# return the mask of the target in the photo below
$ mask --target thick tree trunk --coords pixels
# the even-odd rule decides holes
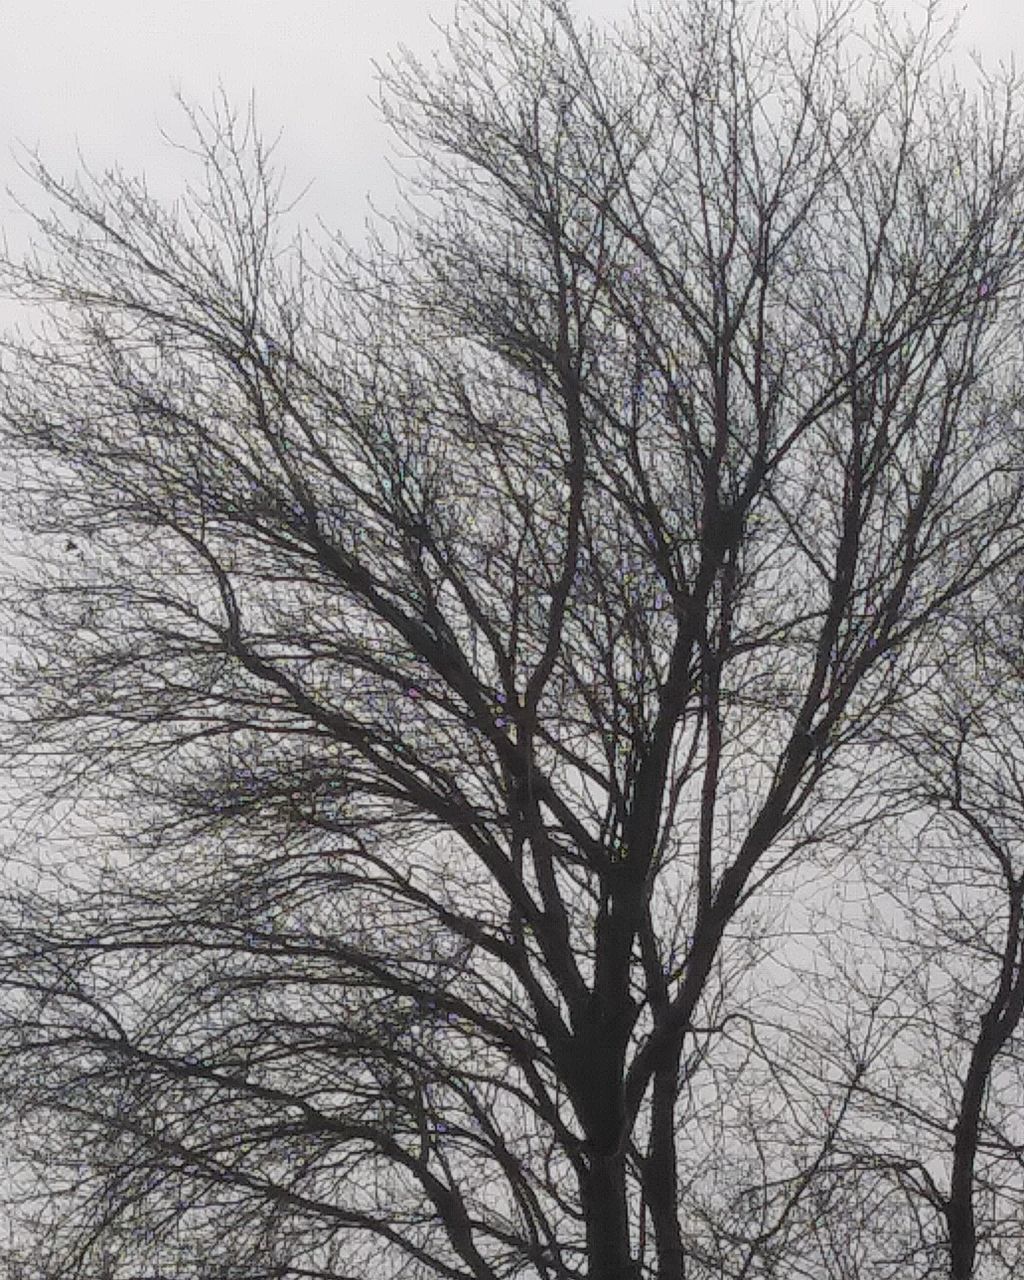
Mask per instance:
[[[584,1213],[589,1264],[588,1280],[635,1280],[639,1275],[639,1265],[631,1257],[628,1214],[625,1186],[625,1160],[622,1154],[591,1155],[589,1170],[581,1188]]]
[[[578,1026],[574,1042],[574,1103],[585,1132],[587,1169],[580,1182],[581,1202],[585,1217],[589,1264],[588,1280],[633,1280],[637,1273],[631,1257],[625,1171],[626,1124],[623,1074],[628,1026],[635,1010],[627,995],[621,1007],[611,1014],[601,998],[596,996]]]
[[[618,868],[614,886],[601,905],[596,925],[594,989],[588,1002],[575,1012],[571,1075],[572,1100],[586,1136],[587,1171],[581,1179],[581,1200],[585,1218],[588,1253],[588,1280],[639,1280],[639,1263],[632,1258],[625,1176],[625,1151],[628,1139],[625,1091],[626,1052],[638,1008],[629,993],[632,942],[638,931],[642,911],[643,883],[629,877],[629,868]]]
[[[675,1141],[675,1109],[681,1039],[673,1047],[667,1063],[658,1069],[654,1076],[650,1138],[644,1172],[644,1191],[654,1230],[657,1259],[657,1280],[684,1280],[684,1260],[678,1213],[678,1174]]]

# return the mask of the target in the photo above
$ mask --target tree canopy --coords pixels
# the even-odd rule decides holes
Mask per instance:
[[[284,236],[283,184],[251,111],[186,106],[199,181],[168,207],[122,171],[63,179],[34,158],[39,246],[0,265],[0,287],[45,318],[0,343],[0,489],[11,542],[3,579],[2,756],[11,780],[0,922],[0,1097],[9,1280],[728,1280],[1011,1277],[1024,1267],[1021,1099],[1024,909],[1020,575],[1024,564],[1020,355],[1024,169],[1016,76],[985,76],[974,94],[942,74],[954,33],[931,2],[916,30],[844,2],[815,10],[704,0],[639,8],[623,30],[598,30],[558,0],[464,0],[433,71],[406,53],[381,70],[382,113],[421,166],[364,247]]]

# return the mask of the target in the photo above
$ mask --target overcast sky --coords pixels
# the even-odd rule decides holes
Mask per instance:
[[[158,192],[175,191],[185,162],[161,142],[160,126],[183,140],[189,129],[172,97],[178,88],[191,103],[208,106],[221,81],[233,103],[243,109],[252,90],[263,135],[283,134],[277,154],[293,191],[315,183],[300,207],[310,224],[319,215],[354,239],[361,239],[369,190],[379,207],[391,207],[394,184],[384,158],[390,135],[369,100],[376,90],[371,58],[383,62],[400,41],[423,55],[443,41],[429,19],[445,24],[454,12],[454,0],[133,0],[0,0],[0,120],[5,134],[0,152],[0,191],[12,185],[27,190],[13,158],[19,144],[37,148],[50,167],[65,174],[77,167],[76,143],[96,170],[118,161],[129,171],[144,169]],[[581,11],[600,16],[626,16],[629,0],[584,0]],[[4,194],[4,223],[13,241],[20,241],[24,219]]]
[[[401,41],[422,54],[441,43],[430,17],[444,25],[454,12],[455,0],[31,0],[0,0],[0,114],[6,145],[0,148],[0,194],[9,185],[27,189],[13,159],[17,143],[38,148],[50,167],[68,175],[76,166],[76,143],[96,170],[118,161],[129,171],[145,170],[154,190],[171,193],[179,186],[184,161],[161,143],[160,126],[182,139],[188,130],[172,97],[177,88],[193,103],[209,105],[219,81],[241,108],[255,89],[258,117],[265,136],[284,130],[278,153],[293,191],[315,182],[300,208],[300,221],[312,225],[317,215],[355,241],[362,240],[366,193],[371,190],[379,207],[392,207],[394,183],[383,159],[389,136],[369,100],[375,89],[371,59],[382,61]],[[989,61],[1013,52],[1024,67],[1024,8],[1019,0],[967,0],[962,21],[961,50],[973,45]],[[600,19],[627,18],[630,0],[575,0],[576,11]],[[22,242],[24,222],[7,196],[2,194],[3,224],[14,245]]]

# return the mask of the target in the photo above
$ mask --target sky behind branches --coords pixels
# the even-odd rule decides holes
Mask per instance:
[[[6,143],[0,151],[0,188],[32,189],[15,163],[19,147],[37,148],[47,166],[68,177],[78,165],[76,145],[96,172],[118,162],[131,175],[144,170],[154,192],[170,197],[177,193],[188,170],[186,158],[162,144],[161,127],[179,142],[188,140],[188,126],[172,95],[179,90],[189,103],[208,108],[221,84],[231,104],[242,112],[254,92],[259,127],[267,140],[284,130],[276,158],[286,171],[286,188],[292,195],[314,182],[299,209],[299,221],[312,227],[318,215],[353,241],[362,241],[368,191],[380,209],[392,209],[394,184],[385,159],[390,137],[369,99],[377,92],[371,58],[383,62],[401,41],[420,56],[443,43],[430,18],[444,26],[454,12],[455,0],[247,0],[6,0],[0,11],[0,114]],[[6,192],[2,196],[3,224],[13,243],[20,243],[28,223]],[[601,19],[626,15],[628,0],[586,0],[579,10]]]
[[[297,221],[313,229],[318,216],[354,243],[363,241],[367,192],[384,212],[394,208],[394,180],[385,160],[392,140],[369,98],[377,92],[371,58],[383,62],[400,41],[424,57],[443,43],[430,18],[443,25],[452,18],[456,0],[209,0],[5,0],[0,9],[0,111],[5,145],[0,148],[0,204],[3,228],[12,246],[24,244],[28,222],[5,191],[10,185],[25,196],[33,190],[15,163],[19,147],[37,148],[47,166],[69,178],[78,165],[76,146],[95,172],[118,162],[127,173],[145,172],[153,192],[170,198],[179,191],[188,172],[187,158],[162,144],[161,127],[179,142],[188,140],[188,125],[172,96],[177,89],[193,105],[209,107],[220,84],[240,111],[254,92],[259,126],[267,139],[284,130],[276,157],[286,171],[286,191],[295,195],[313,181],[297,212]],[[1024,65],[1024,11],[1017,0],[967,0],[957,41],[956,68],[967,78],[971,69],[966,52],[974,46],[988,66],[1014,55]],[[604,22],[628,19],[630,0],[572,0],[576,13]],[[886,8],[923,12],[921,0],[886,0]]]

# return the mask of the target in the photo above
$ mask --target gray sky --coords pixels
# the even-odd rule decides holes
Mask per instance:
[[[361,240],[368,190],[380,208],[392,207],[393,180],[384,159],[390,136],[369,99],[376,90],[371,58],[383,62],[400,41],[422,55],[443,41],[429,19],[445,24],[454,12],[454,0],[171,0],[5,0],[0,8],[0,185],[3,222],[13,244],[21,242],[25,220],[3,189],[30,190],[11,153],[18,143],[38,148],[49,167],[68,176],[77,167],[76,144],[96,171],[118,161],[128,172],[145,171],[153,189],[170,196],[178,189],[186,162],[162,143],[160,126],[183,141],[189,129],[172,95],[179,88],[189,102],[208,107],[221,81],[232,103],[243,109],[254,89],[261,132],[270,139],[283,129],[277,157],[287,171],[287,188],[294,193],[315,180],[300,208],[300,221],[312,225],[317,215],[352,238]],[[626,15],[629,0],[585,0],[579,10],[599,17]]]
[[[129,172],[145,171],[154,190],[171,196],[181,184],[184,160],[161,143],[160,125],[182,140],[187,129],[171,94],[178,87],[189,101],[206,107],[221,80],[232,102],[242,108],[254,89],[262,132],[269,137],[284,129],[278,153],[293,192],[315,181],[299,212],[299,220],[311,226],[318,215],[352,239],[362,240],[366,193],[371,190],[379,207],[391,208],[394,184],[383,159],[389,136],[368,99],[375,89],[370,58],[381,60],[401,41],[423,54],[441,40],[429,20],[449,21],[456,0],[145,0],[4,0],[0,9],[0,113],[4,146],[0,147],[0,211],[12,246],[22,243],[25,221],[2,190],[10,185],[27,190],[11,152],[16,142],[38,147],[49,167],[68,175],[77,166],[76,143],[95,170],[119,161]],[[1015,54],[1024,68],[1024,13],[1019,0],[967,0],[959,45],[976,46],[987,61]],[[576,11],[600,19],[626,17],[630,0],[575,0]]]

